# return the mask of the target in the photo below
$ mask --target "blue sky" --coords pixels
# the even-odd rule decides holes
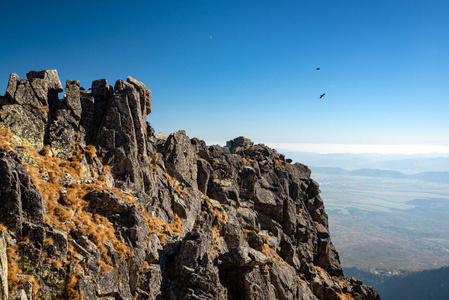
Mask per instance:
[[[168,133],[184,128],[190,137],[196,136],[209,142],[223,142],[243,134],[256,142],[283,144],[392,144],[448,147],[449,140],[449,1],[384,0],[258,1],[164,1],[23,1],[19,2],[2,1],[0,5],[0,94],[4,94],[10,73],[14,72],[23,78],[28,70],[57,69],[64,86],[66,79],[80,80],[83,87],[89,88],[94,79],[106,78],[112,86],[117,79],[124,79],[129,75],[145,83],[153,93],[153,110],[148,119],[156,131]],[[321,93],[326,93],[325,98],[318,100]]]

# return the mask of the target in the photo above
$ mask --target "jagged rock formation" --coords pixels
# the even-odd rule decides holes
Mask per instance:
[[[0,100],[0,299],[27,299],[43,298],[86,299],[380,299],[376,291],[354,278],[345,277],[339,263],[338,254],[330,240],[327,218],[317,183],[310,178],[310,170],[304,165],[286,160],[284,156],[262,144],[255,145],[248,139],[240,137],[228,142],[226,147],[206,145],[204,141],[188,138],[184,130],[168,135],[155,134],[146,117],[151,111],[151,93],[144,84],[130,77],[126,81],[118,80],[113,88],[103,79],[94,81],[90,90],[84,90],[78,81],[67,80],[63,99],[57,98],[62,86],[55,70],[27,73],[27,80],[11,74],[5,95]]]

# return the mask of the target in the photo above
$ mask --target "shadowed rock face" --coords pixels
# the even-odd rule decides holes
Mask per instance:
[[[208,145],[196,138],[190,139],[183,130],[168,135],[156,134],[146,119],[151,110],[151,91],[142,83],[128,76],[127,81],[118,80],[112,88],[105,79],[93,81],[91,89],[84,90],[78,81],[67,80],[64,96],[58,99],[62,86],[55,70],[29,72],[25,80],[11,73],[5,96],[0,98],[0,276],[0,297],[20,299],[44,298],[91,299],[379,299],[377,292],[356,279],[345,277],[328,231],[328,222],[318,184],[310,178],[310,169],[299,163],[292,164],[284,156],[262,144],[255,145],[248,138],[240,137],[228,142],[226,147]]]

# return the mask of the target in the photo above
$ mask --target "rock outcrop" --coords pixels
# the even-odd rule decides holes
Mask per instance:
[[[226,147],[208,145],[196,138],[190,139],[184,131],[156,135],[146,119],[151,110],[151,92],[144,84],[128,76],[126,81],[118,80],[112,88],[105,79],[95,80],[89,90],[82,89],[79,81],[67,80],[63,97],[59,98],[62,85],[55,70],[29,72],[25,80],[12,73],[4,96],[0,98],[0,298],[5,299],[239,299],[379,299],[377,292],[356,279],[345,277],[335,248],[331,242],[326,215],[318,184],[310,178],[310,168],[299,163],[294,164],[276,151],[262,144],[255,145],[248,138],[240,137],[228,142]]]

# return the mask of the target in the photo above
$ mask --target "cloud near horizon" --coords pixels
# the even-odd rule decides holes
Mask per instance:
[[[310,152],[326,154],[327,153],[349,153],[358,154],[367,153],[390,154],[416,154],[439,153],[449,153],[449,145],[409,145],[403,144],[399,145],[389,144],[316,144],[308,143],[310,144],[302,143],[267,143],[268,146],[280,150],[284,150],[298,152]]]

